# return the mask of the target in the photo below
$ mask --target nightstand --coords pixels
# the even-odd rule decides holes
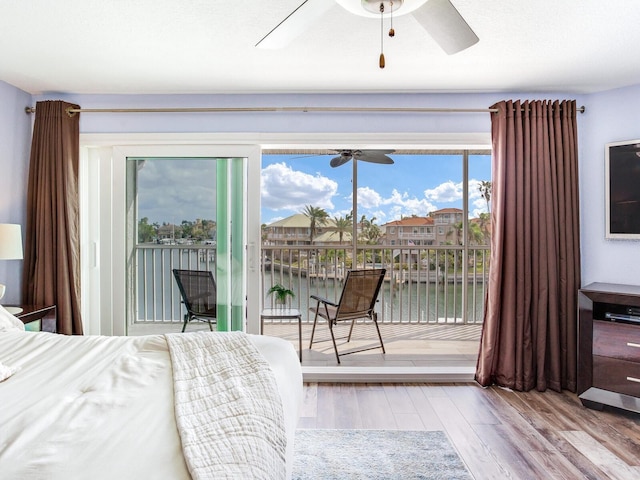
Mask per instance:
[[[56,333],[57,329],[57,309],[55,305],[51,305],[47,306],[43,305],[16,305],[24,310],[21,312],[14,315],[22,321],[27,329],[47,332]]]

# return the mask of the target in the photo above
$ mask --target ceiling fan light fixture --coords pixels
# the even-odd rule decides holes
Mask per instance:
[[[404,3],[404,0],[361,0],[362,7],[367,11],[374,13],[379,13],[382,7],[386,11],[396,11],[400,9]]]

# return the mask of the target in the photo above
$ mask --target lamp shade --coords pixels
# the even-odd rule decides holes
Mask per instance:
[[[23,259],[23,252],[21,230],[21,225],[17,224],[0,224],[0,259],[8,260],[17,259]]]

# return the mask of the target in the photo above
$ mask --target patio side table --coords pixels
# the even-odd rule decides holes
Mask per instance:
[[[262,310],[261,317],[260,333],[263,334],[263,325],[265,319],[298,319],[299,358],[302,363],[302,337],[301,314],[299,310],[291,308],[267,308]]]

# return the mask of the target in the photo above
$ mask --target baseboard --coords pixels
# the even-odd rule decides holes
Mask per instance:
[[[405,383],[409,382],[430,383],[474,382],[475,367],[457,367],[453,366],[443,367],[361,367],[339,366],[302,366],[303,381],[313,383],[324,382],[341,383],[358,383],[362,382],[381,383]]]

